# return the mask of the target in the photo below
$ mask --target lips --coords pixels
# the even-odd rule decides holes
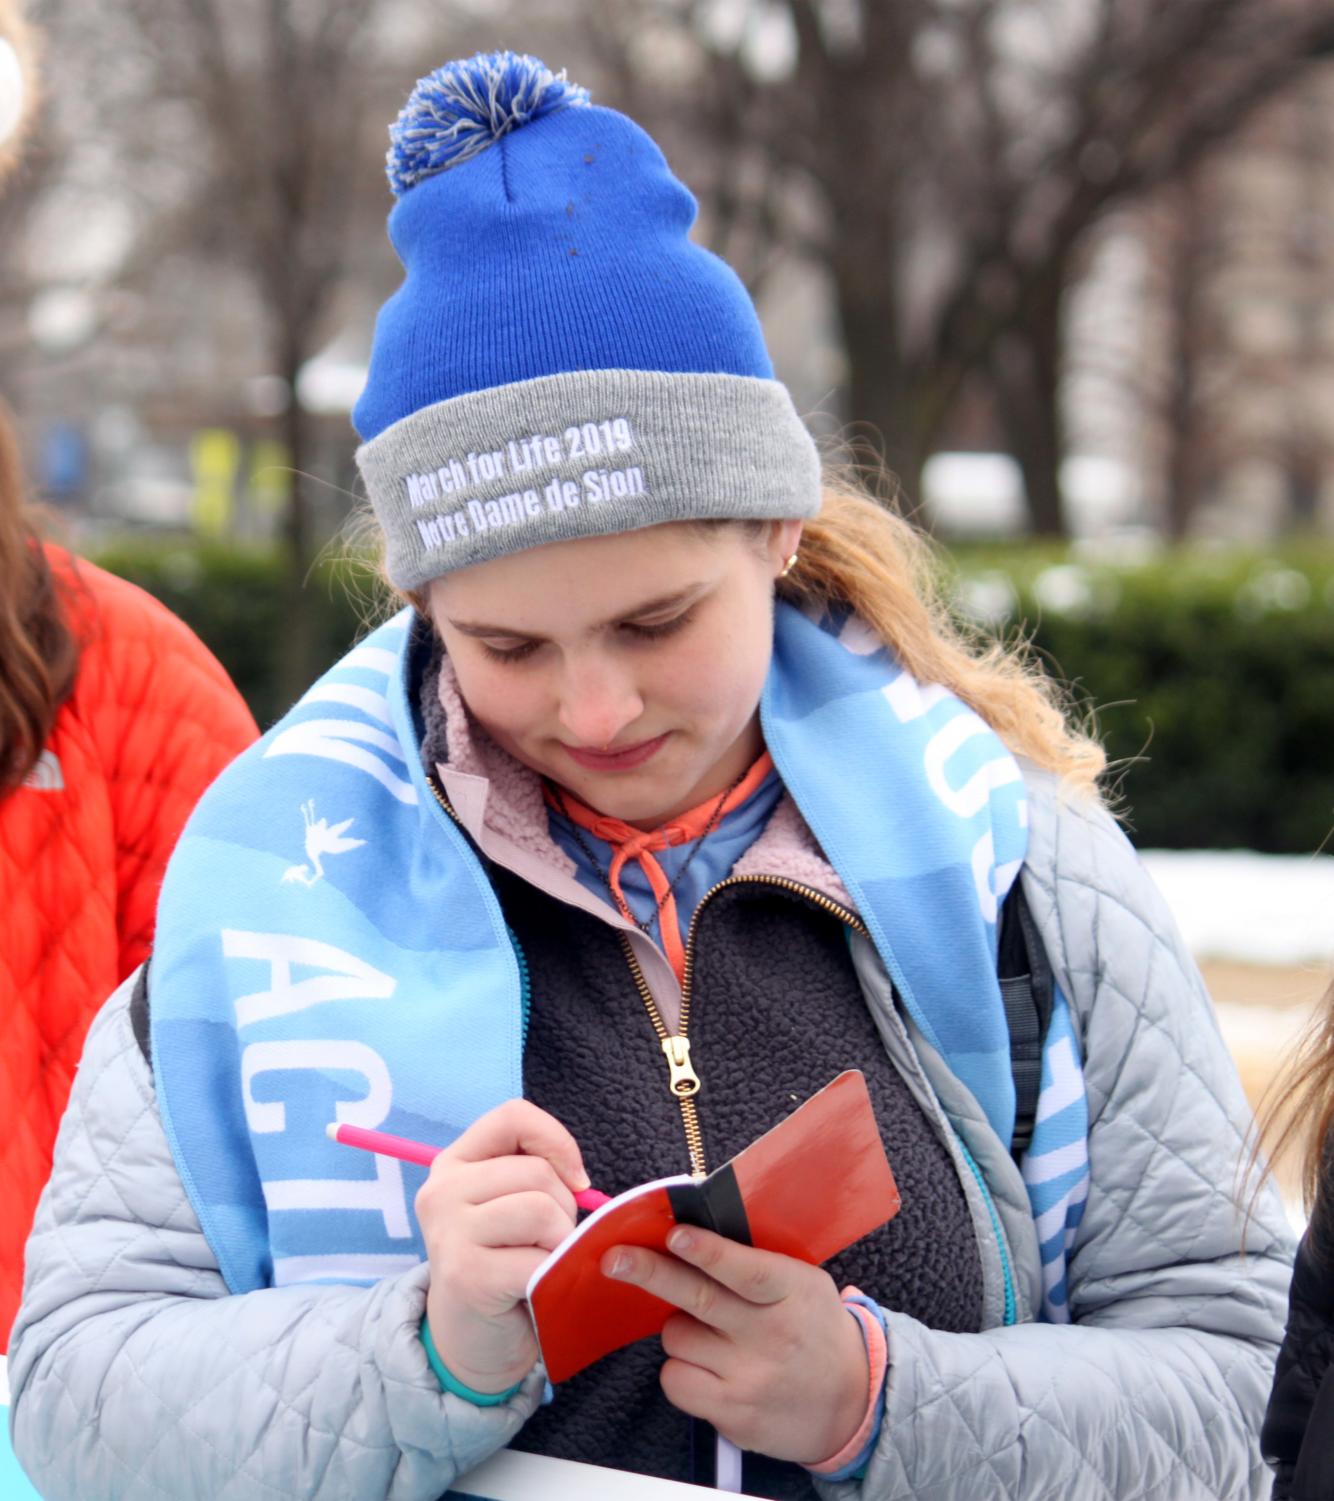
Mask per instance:
[[[610,751],[595,750],[591,748],[570,746],[562,743],[563,748],[576,763],[586,769],[608,772],[627,771],[643,765],[666,743],[670,734],[664,734],[654,739]]]

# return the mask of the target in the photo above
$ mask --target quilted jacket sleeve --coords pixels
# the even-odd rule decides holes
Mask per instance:
[[[883,1431],[862,1485],[822,1486],[824,1495],[877,1501],[1009,1496],[1032,1501],[1264,1496],[1270,1483],[1256,1443],[1281,1333],[1290,1271],[1291,1237],[1275,1195],[1262,1194],[1242,1240],[1247,1187],[1238,1186],[1250,1113],[1199,977],[1159,896],[1124,837],[1106,815],[1036,798],[1026,893],[1083,1038],[1090,1113],[1091,1190],[1069,1266],[1071,1325],[1025,1324],[974,1335],[935,1332],[900,1314],[888,1313],[890,1364]]]
[[[156,1110],[152,1078],[131,1030],[126,983],[94,1023],[57,1144],[55,1165],[29,1241],[24,1302],[10,1343],[11,1419],[15,1451],[47,1501],[378,1501],[435,1501],[454,1479],[512,1439],[541,1396],[541,1376],[535,1374],[509,1403],[484,1410],[440,1391],[417,1335],[425,1304],[425,1267],[369,1288],[307,1286],[229,1295],[176,1171]]]

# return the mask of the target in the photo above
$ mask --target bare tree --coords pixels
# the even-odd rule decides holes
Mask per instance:
[[[1012,180],[1007,195],[1019,237],[1009,256],[1011,294],[1003,308],[1004,326],[991,344],[990,363],[1009,445],[1023,468],[1034,530],[1048,534],[1065,531],[1058,468],[1065,447],[1060,402],[1066,293],[1079,276],[1089,230],[1114,209],[1179,180],[1237,132],[1254,110],[1297,79],[1306,66],[1334,50],[1334,20],[1327,7],[1279,4],[1271,0],[1222,0],[1141,8],[1121,0],[1102,0],[1100,25],[1076,68],[1066,68],[1061,91],[1072,107],[1071,123],[1039,165],[1051,200],[1029,221],[1034,188]],[[1174,290],[1188,339],[1200,337],[1192,321],[1204,317],[1190,259],[1203,253],[1194,225],[1182,240]],[[1195,393],[1179,388],[1174,396],[1184,415]],[[1179,474],[1180,481],[1197,488],[1200,475]],[[1180,464],[1194,464],[1183,448]]]
[[[292,476],[284,524],[289,634],[285,640],[283,687],[293,696],[307,677],[313,652],[298,599],[312,559],[311,501],[308,488],[309,418],[296,394],[298,372],[318,348],[347,251],[348,212],[355,199],[348,186],[364,137],[367,111],[366,62],[380,8],[363,0],[128,0],[123,11],[136,25],[143,54],[149,60],[157,109],[177,111],[184,139],[194,154],[200,188],[184,203],[200,242],[250,276],[263,312],[268,370],[282,378],[290,394],[280,423]]]
[[[1183,538],[1204,501],[1219,461],[1212,441],[1211,407],[1218,393],[1211,390],[1210,352],[1218,353],[1221,342],[1212,293],[1221,253],[1217,217],[1210,212],[1210,193],[1198,172],[1189,172],[1164,191],[1161,206],[1161,277],[1167,339],[1164,379],[1158,397],[1166,456],[1164,467],[1164,519],[1169,536],[1176,540]]]
[[[847,371],[845,415],[881,440],[889,464],[911,487],[966,394],[986,384],[1026,478],[1035,529],[1059,532],[1064,522],[1056,475],[1065,447],[1058,396],[1064,362],[1067,289],[1080,278],[1090,233],[1109,213],[1178,178],[1334,42],[1334,21],[1324,0],[794,0],[587,0],[574,15],[548,0],[422,8],[389,0],[43,0],[46,13],[69,13],[84,49],[81,82],[99,125],[117,136],[114,166],[137,203],[137,273],[147,286],[173,244],[210,257],[254,290],[268,347],[256,373],[278,373],[288,385],[330,331],[331,309],[370,233],[378,248],[387,198],[373,164],[411,73],[482,43],[543,50],[650,126],[701,192],[711,240],[757,289],[784,256],[805,257],[827,269]],[[306,480],[310,415],[293,399],[280,419],[294,477],[285,531],[292,598],[309,568],[313,500]],[[304,612],[290,610],[289,689],[305,679]],[[216,326],[228,317],[201,275],[200,314]]]
[[[308,474],[320,419],[297,399],[298,374],[348,318],[365,319],[397,275],[383,226],[392,201],[382,171],[386,132],[415,78],[449,57],[501,42],[498,29],[519,29],[505,0],[484,8],[465,0],[424,7],[411,0],[123,0],[31,0],[48,42],[49,103],[33,164],[44,145],[56,165],[29,197],[62,191],[81,204],[99,192],[116,203],[134,233],[99,285],[79,287],[95,309],[135,306],[134,325],[85,343],[69,355],[87,371],[89,389],[176,429],[202,412],[255,433],[266,423],[285,451],[289,481],[281,528],[286,560],[287,628],[280,643],[285,692],[297,693],[314,667],[308,614],[297,602],[322,530],[324,483]],[[27,276],[15,256],[0,263],[0,347],[25,340],[19,324],[33,293],[45,285],[40,264]],[[266,376],[265,401],[285,387],[282,411],[261,418],[247,405],[246,379]],[[133,388],[98,386],[99,374],[130,358],[145,375]],[[550,0],[531,0],[521,18],[549,37]],[[44,353],[36,364],[49,394],[55,358]],[[232,390],[202,384],[219,367]]]
[[[699,71],[679,92],[657,91],[668,121],[685,119],[707,133],[713,172],[703,184],[720,237],[745,224],[768,253],[792,231],[782,212],[786,180],[799,173],[824,209],[814,234],[808,222],[790,237],[793,249],[818,259],[831,274],[848,373],[847,415],[882,435],[887,459],[911,487],[969,380],[988,375],[1011,447],[1024,470],[1034,530],[1060,533],[1064,523],[1057,473],[1065,445],[1059,402],[1066,291],[1079,277],[1089,230],[1111,211],[1171,180],[1224,140],[1252,110],[1334,47],[1334,16],[1321,0],[899,0],[736,0],[742,23],[721,43],[689,0],[639,0],[607,8],[620,16],[627,72],[636,65],[633,37],[646,16],[695,40]],[[746,16],[783,17],[792,39],[792,65],[777,77],[761,77],[745,55]]]
[[[298,604],[318,540],[315,484],[309,475],[317,419],[297,397],[298,374],[329,337],[354,262],[365,261],[373,244],[381,278],[390,262],[382,225],[391,201],[380,168],[385,132],[414,77],[454,43],[452,6],[425,17],[395,0],[130,0],[108,7],[95,0],[45,0],[40,17],[50,32],[51,128],[58,130],[75,166],[93,159],[130,209],[134,239],[114,274],[116,286],[137,292],[152,310],[142,329],[157,362],[184,385],[183,346],[243,344],[252,376],[278,376],[287,397],[271,421],[288,459],[287,498],[282,518],[288,627],[278,648],[285,692],[293,696],[308,679],[314,663],[309,613]],[[192,304],[180,310],[178,340],[166,345],[163,297],[174,300],[185,278],[193,278]],[[220,394],[214,407],[226,413],[233,402]],[[170,374],[139,405],[173,382]]]
[[[1144,252],[1146,349],[1134,363],[1122,360],[1110,378],[1127,389],[1150,424],[1149,470],[1160,496],[1162,524],[1173,539],[1189,535],[1207,508],[1236,504],[1238,474],[1262,474],[1259,490],[1268,524],[1313,525],[1334,464],[1323,395],[1330,364],[1321,332],[1330,268],[1329,148],[1334,136],[1334,70],[1327,69],[1273,102],[1238,133],[1229,150],[1181,174],[1135,210],[1138,244]]]

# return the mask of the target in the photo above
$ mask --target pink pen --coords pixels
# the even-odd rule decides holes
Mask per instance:
[[[442,1149],[395,1135],[344,1123],[331,1123],[325,1127],[327,1137],[338,1143],[428,1167]],[[580,1209],[591,1211],[610,1201],[611,1196],[591,1187],[573,1194],[576,1204]]]

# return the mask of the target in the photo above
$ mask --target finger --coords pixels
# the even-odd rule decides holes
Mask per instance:
[[[690,1416],[710,1421],[721,1433],[728,1395],[726,1384],[711,1371],[679,1359],[668,1359],[661,1368],[659,1375],[660,1387],[670,1403],[680,1411]]]
[[[482,1205],[472,1207],[468,1217],[469,1230],[476,1244],[487,1247],[539,1247],[549,1251],[559,1245],[575,1227],[574,1215],[563,1211],[551,1196],[543,1192],[531,1191],[495,1198]]]
[[[789,1296],[800,1277],[809,1270],[806,1264],[781,1254],[746,1246],[706,1230],[679,1226],[668,1236],[668,1248],[675,1257],[697,1269],[748,1304],[763,1306],[774,1304]]]
[[[572,1191],[577,1192],[591,1186],[577,1142],[565,1126],[553,1116],[526,1100],[514,1099],[493,1109],[473,1123],[446,1151],[455,1161],[478,1161],[520,1153],[545,1158]]]
[[[730,1355],[738,1348],[731,1339],[687,1314],[678,1312],[669,1317],[662,1330],[660,1340],[663,1351],[667,1357],[685,1362],[709,1371],[724,1379]]]
[[[542,1192],[568,1217],[571,1227],[575,1223],[577,1208],[575,1197],[545,1158],[517,1156],[494,1158],[479,1162],[459,1162],[442,1153],[436,1160],[415,1198],[416,1214],[428,1240],[446,1233],[462,1211],[511,1194],[530,1192]]]
[[[554,1168],[545,1158],[534,1156],[496,1157],[485,1162],[460,1164],[462,1202],[479,1205],[504,1196],[529,1192],[544,1192],[567,1213],[572,1223],[577,1215],[577,1206],[573,1194]]]
[[[638,1286],[687,1313],[700,1322],[724,1333],[735,1332],[746,1310],[746,1305],[726,1288],[708,1276],[672,1256],[665,1256],[644,1247],[619,1246],[611,1249],[603,1257],[602,1270],[608,1277]]]

